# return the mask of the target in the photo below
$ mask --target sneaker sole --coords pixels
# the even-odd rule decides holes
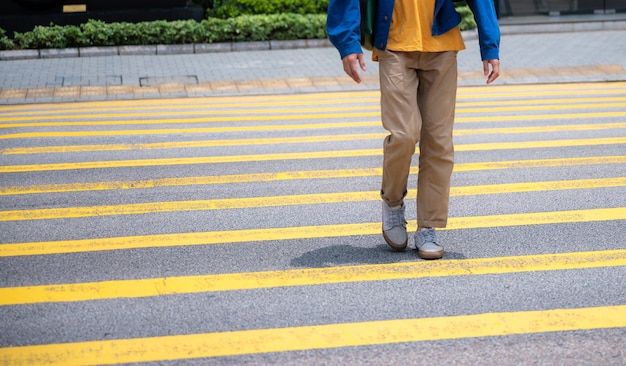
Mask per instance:
[[[418,250],[418,256],[422,259],[438,259],[442,258],[444,254],[444,250],[439,251],[435,252],[425,252]]]
[[[384,230],[383,233],[383,237],[388,246],[395,251],[403,251],[406,249],[408,242],[408,237],[407,235],[407,240],[402,244],[397,244],[392,241],[385,235]]]

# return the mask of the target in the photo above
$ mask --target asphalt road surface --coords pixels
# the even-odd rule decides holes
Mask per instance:
[[[380,175],[382,138],[377,91],[45,104],[0,106],[0,365],[143,364],[174,365],[351,364],[392,365],[626,365],[626,82],[609,83],[466,87],[459,89],[455,137],[456,160],[448,228],[439,234],[447,253],[441,261],[421,261],[413,249],[398,253],[388,250],[380,233]],[[416,167],[411,176],[407,208],[411,238],[415,226]]]

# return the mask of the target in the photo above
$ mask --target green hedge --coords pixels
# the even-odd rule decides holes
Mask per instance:
[[[0,49],[35,49],[102,46],[207,43],[253,41],[309,39],[323,39],[327,37],[325,26],[326,14],[277,13],[254,15],[246,14],[224,19],[216,17],[210,17],[200,22],[193,20],[167,21],[157,21],[134,23],[121,22],[115,23],[107,23],[93,19],[79,26],[61,26],[53,24],[49,26],[36,26],[31,32],[15,33],[13,39],[8,38],[4,30],[0,29]],[[304,4],[306,0],[278,0],[264,1],[265,7],[259,6],[261,2],[252,0],[215,0],[215,3],[255,4],[255,11],[275,11],[280,3],[284,6],[296,4]],[[476,26],[471,12],[467,6],[457,8],[463,19],[461,26],[462,30],[472,29]],[[320,5],[326,0],[308,2]]]
[[[310,39],[322,39],[326,37],[325,26],[326,16],[322,14],[303,15],[297,14],[275,14],[273,15],[245,15],[228,19],[209,18],[199,22],[192,20],[170,21],[157,21],[134,23],[121,22],[117,23],[107,23],[93,19],[79,26],[61,26],[52,24],[48,26],[36,26],[31,32],[16,33],[13,40],[7,38],[4,32],[0,30],[0,49],[33,49],[102,46],[133,45],[205,43],[251,41]]]
[[[286,13],[301,14],[326,14],[328,8],[329,0],[214,0],[211,8],[208,12],[208,17],[216,17],[224,19],[235,17],[246,14],[251,15],[262,15]]]

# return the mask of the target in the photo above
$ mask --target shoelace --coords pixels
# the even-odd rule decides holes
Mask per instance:
[[[436,243],[437,245],[438,241],[437,236],[435,230],[431,228],[427,228],[419,231],[419,233],[423,243]]]
[[[404,217],[404,208],[399,208],[401,209],[393,210],[389,210],[391,215],[391,221],[392,227],[399,226],[406,227],[406,223],[407,223]]]

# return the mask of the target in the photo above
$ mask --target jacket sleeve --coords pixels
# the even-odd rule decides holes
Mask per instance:
[[[480,50],[482,60],[499,59],[500,31],[494,5],[492,0],[468,0],[466,1],[473,13],[477,24]]]
[[[330,0],[328,10],[326,26],[329,39],[333,45],[339,52],[341,58],[354,53],[363,53],[360,42],[360,9],[359,0]]]

